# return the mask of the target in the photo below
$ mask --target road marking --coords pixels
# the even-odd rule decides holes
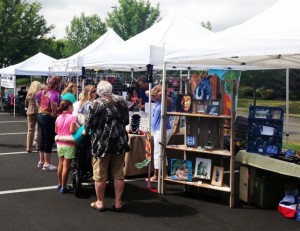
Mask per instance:
[[[21,123],[26,122],[28,121],[0,121],[0,123],[18,123],[23,122]]]
[[[9,190],[4,191],[0,191],[0,195],[8,194],[19,193],[25,192],[38,191],[45,190],[54,189],[58,187],[56,186],[48,186],[46,187],[31,188],[25,189]]]
[[[57,185],[53,186],[39,187],[34,188],[20,189],[12,190],[0,191],[0,195],[10,194],[19,193],[27,192],[40,191],[53,189],[57,189]],[[144,180],[144,178],[137,178],[133,179],[125,179],[125,182],[135,181]],[[95,185],[94,184],[93,182],[89,183],[84,183],[83,181],[82,185],[89,186]],[[71,186],[70,184],[67,186]]]
[[[27,132],[21,132],[17,133],[0,133],[0,135],[16,135],[27,134]]]
[[[9,155],[22,154],[26,153],[27,155],[27,151],[23,151],[19,152],[14,152],[0,153],[0,156],[5,155]],[[56,152],[58,150],[56,149],[52,149],[52,152]],[[38,153],[38,151],[32,151],[31,153]],[[30,153],[28,154],[30,155]]]

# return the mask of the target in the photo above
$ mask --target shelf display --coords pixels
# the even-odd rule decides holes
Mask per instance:
[[[248,129],[248,142],[247,151],[256,153],[274,155],[279,155],[282,151],[283,126],[283,109],[279,107],[249,106]]]
[[[194,110],[178,110],[171,112],[165,112],[166,116],[175,116],[184,117],[185,125],[185,138],[183,144],[169,145],[163,146],[163,150],[173,150],[182,151],[183,158],[180,160],[190,162],[194,167],[192,173],[191,171],[189,180],[182,180],[176,176],[173,162],[170,163],[170,177],[163,178],[163,182],[171,182],[185,185],[188,191],[190,186],[221,191],[229,193],[229,203],[230,207],[234,207],[234,188],[233,180],[234,174],[234,141],[233,143],[234,125],[235,110],[236,80],[229,80],[232,84],[232,90],[231,115],[225,115],[221,113],[223,110],[224,99],[221,98],[208,101],[198,100],[194,102]],[[229,131],[230,137],[230,151],[224,148],[224,127],[225,121],[229,121],[231,130]],[[204,114],[203,107],[208,105],[213,106],[216,111],[209,114],[207,110]],[[223,180],[224,171],[230,176],[224,180]],[[168,160],[172,159],[172,152],[168,152]],[[180,103],[180,93],[177,99],[177,105]],[[189,94],[182,94],[190,97],[193,100],[193,96]],[[214,172],[212,173],[213,168],[214,168]]]

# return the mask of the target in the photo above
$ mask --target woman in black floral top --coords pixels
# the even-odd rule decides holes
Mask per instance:
[[[93,163],[93,178],[95,181],[95,188],[97,197],[97,201],[92,203],[91,207],[99,211],[105,211],[104,202],[104,197],[108,172],[108,168],[110,167],[111,174],[114,180],[115,198],[115,202],[112,208],[116,211],[122,211],[122,204],[121,199],[124,189],[124,174],[123,169],[125,162],[125,152],[129,151],[128,138],[126,129],[126,125],[129,124],[129,113],[126,101],[120,96],[112,94],[112,85],[106,81],[101,81],[97,87],[97,93],[99,97],[93,104],[85,121],[85,125],[86,131],[91,131],[92,141]]]

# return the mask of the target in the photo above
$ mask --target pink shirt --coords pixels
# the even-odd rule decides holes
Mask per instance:
[[[63,112],[63,114],[59,115],[56,120],[57,134],[60,136],[71,136],[70,127],[72,123],[76,123],[78,117],[74,116],[68,112]],[[60,145],[76,146],[76,144],[74,143],[59,141],[57,141],[57,144]]]

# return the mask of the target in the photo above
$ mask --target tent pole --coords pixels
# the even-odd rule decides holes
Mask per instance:
[[[286,71],[286,139],[287,147],[288,149],[289,135],[289,68],[287,68]]]
[[[167,108],[166,99],[167,95],[166,82],[166,64],[164,61],[163,68],[163,72],[162,89],[161,108],[161,121],[160,125],[161,137],[160,156],[160,162],[158,172],[158,193],[163,194],[164,194],[164,179],[166,175],[166,167],[165,169],[166,163],[166,154],[165,150],[166,142],[166,106]]]
[[[2,93],[2,84],[1,86],[2,75],[0,75],[0,110],[3,111],[4,111],[3,106],[2,100],[3,102]]]
[[[16,75],[14,75],[14,99],[13,97],[14,105],[14,117],[16,117],[15,111],[16,107],[15,103],[16,104],[15,96],[16,98]]]

